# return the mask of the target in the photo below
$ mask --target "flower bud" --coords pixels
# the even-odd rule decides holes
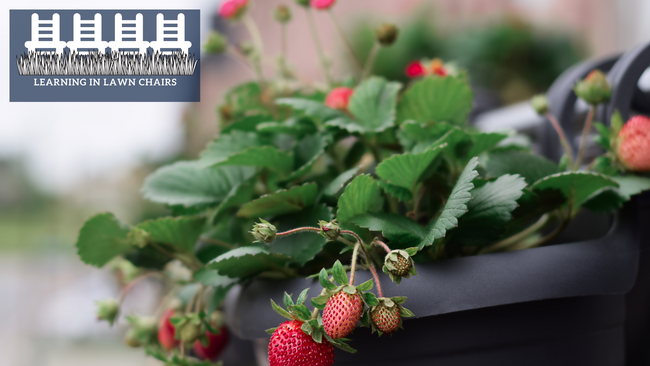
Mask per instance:
[[[132,326],[125,335],[125,343],[131,347],[138,347],[144,344],[148,344],[154,341],[157,333],[157,322],[155,318],[148,316],[129,315],[125,318]]]
[[[386,255],[384,264],[383,271],[388,274],[391,279],[398,284],[400,283],[402,278],[410,278],[411,275],[417,275],[417,272],[415,271],[413,259],[411,257],[405,250],[393,250]]]
[[[220,16],[226,19],[233,19],[235,20],[240,18],[245,12],[248,4],[248,0],[226,0],[222,2],[219,12]]]
[[[276,236],[276,227],[268,222],[260,218],[261,223],[254,223],[253,229],[250,233],[255,237],[257,242],[262,242],[268,244],[274,241]]]
[[[319,10],[326,10],[330,8],[335,4],[336,0],[311,0],[311,6]]]
[[[137,227],[133,227],[127,234],[127,240],[129,244],[137,247],[141,248],[145,247],[148,243],[150,238],[150,234],[142,229]]]
[[[334,241],[338,239],[340,235],[341,229],[336,219],[335,219],[330,222],[324,221],[319,221],[320,231],[321,235],[329,241]]]
[[[207,54],[221,54],[226,50],[228,46],[228,42],[224,36],[220,32],[212,31],[209,36],[207,41],[204,45],[204,49]]]
[[[593,70],[585,79],[578,82],[574,88],[574,91],[578,97],[582,99],[589,104],[596,105],[606,102],[610,99],[612,91],[606,79],[606,76],[599,70]]]
[[[545,95],[543,94],[542,94],[534,96],[531,100],[531,105],[534,110],[540,115],[543,115],[548,112],[549,107],[548,105],[548,101]]]
[[[292,13],[289,7],[285,5],[282,4],[277,7],[274,13],[274,16],[275,20],[282,24],[286,24],[290,21],[292,17]]]
[[[377,40],[381,45],[386,47],[391,45],[395,42],[397,38],[399,33],[399,29],[393,24],[384,24],[375,30],[375,35]]]
[[[350,88],[344,87],[337,87],[332,90],[328,95],[325,100],[325,105],[331,108],[336,109],[343,110],[347,110],[348,105],[350,99],[354,92],[354,90]]]
[[[129,328],[125,334],[124,341],[126,345],[130,347],[135,348],[142,346],[142,342],[138,339],[136,332],[133,328]]]
[[[422,62],[418,61],[414,61],[407,65],[407,66],[405,70],[406,75],[410,78],[416,78],[420,77],[425,76],[427,72],[422,63]]]
[[[101,300],[96,302],[97,310],[96,312],[98,320],[104,320],[108,321],[111,326],[112,326],[118,314],[119,310],[119,302],[114,299],[107,299]]]

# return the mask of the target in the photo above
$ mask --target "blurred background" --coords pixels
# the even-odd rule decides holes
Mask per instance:
[[[253,77],[248,69],[229,56],[201,56],[201,103],[46,103],[9,103],[9,89],[0,90],[3,117],[0,121],[0,314],[4,314],[0,334],[0,366],[156,365],[156,361],[146,358],[141,349],[131,350],[122,344],[123,318],[114,328],[95,320],[94,300],[117,296],[120,288],[109,269],[97,270],[78,261],[74,245],[79,228],[89,216],[109,210],[130,224],[166,213],[164,208],[143,200],[139,191],[145,177],[159,166],[177,160],[196,158],[205,145],[218,134],[216,110],[226,90]],[[364,60],[373,42],[373,29],[384,22],[396,22],[402,29],[397,43],[380,52],[374,72],[404,82],[404,67],[415,59],[439,57],[468,69],[476,95],[473,123],[491,129],[506,127],[509,119],[514,127],[529,128],[538,120],[523,102],[536,93],[545,91],[562,71],[583,59],[614,54],[650,40],[650,0],[339,0],[334,10],[356,53]],[[288,27],[288,58],[305,80],[318,80],[321,75],[304,13],[290,0],[252,0],[252,15],[261,29],[268,55],[280,54],[280,27],[272,18],[273,9],[280,3],[291,4],[295,17]],[[188,8],[201,10],[203,36],[211,29],[222,30],[234,44],[249,38],[243,26],[225,22],[216,16],[220,0],[111,1],[110,5],[68,0],[21,1],[21,9],[171,9]],[[351,62],[329,16],[316,12],[316,21],[335,75],[342,80],[352,73]],[[145,281],[127,298],[123,312],[152,313],[157,286]],[[6,69],[14,66],[6,35],[2,40],[0,67]],[[0,22],[9,23],[9,2],[4,2]],[[0,73],[3,86],[9,84],[8,73]],[[517,121],[526,121],[531,125],[517,126]]]

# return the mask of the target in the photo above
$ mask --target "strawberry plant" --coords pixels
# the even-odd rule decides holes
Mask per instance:
[[[355,353],[350,337],[358,325],[369,327],[380,336],[398,331],[404,319],[415,315],[405,307],[406,297],[384,297],[378,268],[397,284],[404,280],[418,281],[416,266],[443,259],[542,246],[558,235],[583,207],[598,212],[614,212],[633,195],[650,188],[650,179],[642,176],[648,169],[648,119],[636,116],[627,126],[616,115],[610,127],[596,123],[597,140],[608,152],[584,166],[584,142],[592,127],[593,112],[588,115],[583,142],[576,157],[543,97],[536,97],[531,105],[554,125],[566,152],[559,165],[518,144],[513,131],[483,133],[466,124],[473,100],[468,73],[439,59],[415,61],[405,69],[412,81],[408,85],[368,75],[377,52],[387,52],[400,35],[396,26],[383,24],[377,30],[375,48],[350,79],[335,80],[321,50],[316,27],[310,27],[321,62],[324,82],[307,82],[299,77],[283,53],[278,59],[276,75],[266,75],[262,60],[268,60],[246,0],[225,0],[219,14],[233,22],[241,21],[249,29],[253,44],[231,45],[218,33],[210,36],[205,49],[212,53],[225,52],[247,62],[257,79],[235,87],[226,96],[219,110],[220,133],[194,161],[180,161],[159,169],[147,178],[142,189],[145,198],[167,206],[170,215],[129,225],[108,212],[91,217],[80,230],[77,247],[80,260],[99,268],[110,264],[126,283],[120,298],[98,301],[98,318],[112,323],[118,317],[122,300],[141,278],[160,276],[169,290],[154,317],[130,316],[126,344],[145,347],[147,353],[169,365],[209,365],[221,355],[229,335],[220,310],[224,298],[234,286],[256,278],[281,279],[300,277],[318,278],[322,292],[309,300],[305,289],[295,301],[285,292],[283,309],[271,300],[270,306],[288,320],[270,331],[269,356],[270,365],[332,365],[335,347]],[[611,92],[604,76],[595,71],[576,86],[576,94],[594,106],[607,101]],[[296,3],[311,22],[312,8],[333,13],[334,1],[303,1]],[[277,9],[275,18],[284,30],[293,15],[288,6]],[[370,270],[373,279],[355,285],[357,269]]]

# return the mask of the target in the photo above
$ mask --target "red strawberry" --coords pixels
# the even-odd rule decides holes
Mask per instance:
[[[165,349],[170,350],[179,345],[179,341],[175,339],[175,329],[169,319],[174,316],[175,310],[170,308],[166,310],[161,317],[159,322],[158,335],[158,339],[161,344]]]
[[[340,291],[329,298],[323,311],[323,323],[324,329],[327,335],[334,339],[338,339],[346,336],[353,331],[363,312],[363,301],[358,293],[351,295],[342,291]]]
[[[311,6],[319,10],[326,10],[330,8],[335,4],[336,0],[311,0]]]
[[[633,116],[622,128],[617,139],[617,156],[621,163],[628,169],[634,171],[646,171],[650,170],[650,118],[643,116]]]
[[[193,347],[194,351],[200,359],[207,360],[213,360],[217,358],[221,353],[228,343],[229,335],[228,331],[226,327],[220,327],[220,334],[213,334],[208,331],[206,331],[209,341],[208,347],[202,345],[198,340],[195,342]]]
[[[302,331],[303,322],[296,320],[291,320],[283,323],[274,331],[269,343],[268,354],[269,366],[331,366],[334,362],[334,348],[330,343],[323,339],[322,343],[317,343],[313,338]]]
[[[420,61],[414,61],[407,65],[405,72],[408,78],[417,78],[423,76],[425,76],[427,72],[425,68]]]
[[[354,91],[350,88],[344,87],[337,87],[332,90],[327,96],[325,101],[325,105],[329,107],[334,109],[347,110],[348,105],[351,97]]]
[[[380,304],[374,307],[371,311],[371,317],[374,324],[377,329],[384,333],[391,333],[397,330],[401,322],[400,313],[398,306],[396,305],[389,307],[382,302]]]

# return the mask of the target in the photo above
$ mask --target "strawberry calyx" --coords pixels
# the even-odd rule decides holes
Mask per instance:
[[[412,257],[418,252],[418,248],[413,247],[403,250],[393,250],[386,255],[382,271],[387,274],[388,274],[392,281],[398,284],[401,282],[402,278],[410,278],[410,276],[416,276],[417,274]]]
[[[192,344],[198,340],[202,345],[206,346],[210,343],[206,331],[215,334],[219,334],[220,330],[211,323],[211,319],[206,314],[203,310],[198,313],[192,313],[171,317],[169,320],[176,330],[174,338],[186,344]]]

